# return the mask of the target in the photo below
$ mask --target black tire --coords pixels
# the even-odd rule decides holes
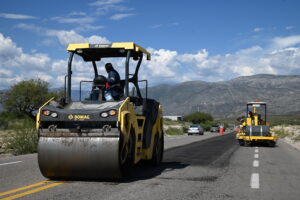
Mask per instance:
[[[163,136],[162,135],[159,139],[159,135],[157,134],[154,141],[155,141],[154,144],[152,158],[150,161],[151,164],[154,165],[159,165],[161,162],[163,158],[163,154],[164,144]]]
[[[244,146],[249,147],[252,145],[251,142],[252,141],[244,141]]]
[[[276,146],[276,142],[272,141],[270,142],[269,143],[270,148],[271,147],[275,147]]]
[[[243,140],[238,140],[240,146],[244,146],[245,144]]]
[[[134,159],[135,141],[135,137],[133,133],[131,133],[127,142],[123,148],[120,152],[119,154],[121,173],[122,173],[122,177],[125,178],[129,176],[133,167],[134,163]]]

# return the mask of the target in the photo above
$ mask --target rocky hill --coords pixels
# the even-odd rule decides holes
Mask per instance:
[[[258,99],[268,103],[268,114],[300,114],[300,75],[285,76],[281,75],[266,75],[262,74],[260,75],[239,77],[228,81],[216,82],[208,82],[196,81],[186,82],[174,85],[160,85],[152,87],[148,89],[149,96],[158,100],[163,105],[165,114],[184,115],[196,111],[200,111],[209,113],[218,118],[234,117],[244,113],[246,102]]]

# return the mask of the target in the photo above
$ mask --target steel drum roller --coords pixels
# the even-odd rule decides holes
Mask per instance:
[[[119,161],[119,137],[40,137],[38,145],[38,161],[41,172],[45,177],[50,178],[120,178],[121,176]]]

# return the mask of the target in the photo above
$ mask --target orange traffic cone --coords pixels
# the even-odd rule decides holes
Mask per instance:
[[[224,128],[222,127],[220,127],[219,131],[220,135],[223,135],[224,133]]]

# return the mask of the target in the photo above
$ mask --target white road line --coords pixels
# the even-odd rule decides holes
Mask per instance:
[[[259,161],[258,160],[254,160],[253,163],[253,167],[259,167]]]
[[[259,189],[260,185],[259,184],[259,174],[257,173],[252,173],[250,183],[251,188],[254,189]]]
[[[258,159],[259,158],[259,154],[254,154],[254,158]]]
[[[255,148],[256,149],[258,149],[257,145]]]
[[[23,161],[14,161],[16,162],[3,163],[0,164],[0,166],[5,165],[7,165],[19,163]]]
[[[257,149],[255,149],[255,153],[258,153],[260,151]]]

